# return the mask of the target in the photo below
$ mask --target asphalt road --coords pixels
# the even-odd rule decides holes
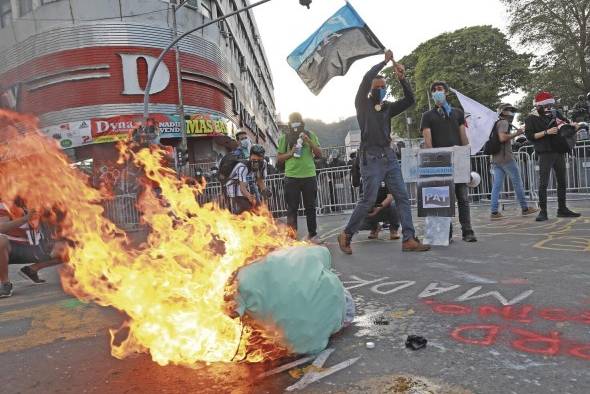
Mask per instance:
[[[489,222],[486,209],[472,209],[478,243],[468,244],[458,239],[449,247],[439,247],[422,254],[402,253],[400,241],[381,240],[368,241],[366,231],[355,237],[352,257],[341,254],[335,242],[335,236],[349,215],[328,216],[320,218],[320,233],[327,238],[335,269],[356,300],[357,318],[353,326],[333,338],[330,345],[334,350],[322,368],[310,369],[320,373],[341,362],[360,357],[356,363],[307,386],[303,391],[311,393],[491,393],[590,393],[590,201],[570,204],[584,213],[583,217],[575,220],[554,218],[542,224],[518,216],[511,208],[505,213],[509,218],[499,222]],[[113,310],[80,303],[62,292],[56,270],[42,273],[50,281],[46,285],[32,286],[14,275],[15,291],[13,297],[0,300],[0,393],[268,393],[281,392],[309,369],[295,368],[258,381],[255,377],[264,370],[281,365],[198,365],[193,369],[173,366],[159,367],[146,354],[120,361],[110,356],[108,329],[120,325],[123,316]],[[429,341],[424,349],[413,351],[405,348],[405,338],[411,334],[423,336]],[[375,342],[375,348],[367,349],[366,342]],[[20,267],[10,266],[12,274]]]

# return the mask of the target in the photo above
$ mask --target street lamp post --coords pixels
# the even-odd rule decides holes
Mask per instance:
[[[169,51],[172,48],[181,40],[190,34],[191,34],[208,26],[212,25],[229,17],[271,1],[272,0],[261,0],[250,5],[234,11],[228,14],[210,21],[197,27],[187,31],[181,35],[176,37],[162,52],[157,59],[154,66],[149,75],[144,95],[144,103],[143,120],[142,125],[146,125],[149,114],[149,99],[151,87],[156,72],[164,57]],[[185,118],[181,118],[181,122],[182,140],[185,145],[186,142],[186,131],[184,127]],[[181,73],[178,69],[176,73]]]
[[[175,55],[176,71],[178,95],[178,112],[180,121],[181,141],[181,147],[182,152],[186,152],[188,148],[187,144],[186,127],[183,99],[182,86],[182,78],[180,66],[181,66],[180,59],[180,46],[177,44],[175,48]],[[177,10],[186,4],[187,0],[182,3],[177,5],[176,3],[171,3],[173,23],[173,35],[175,39],[178,37],[176,14]]]

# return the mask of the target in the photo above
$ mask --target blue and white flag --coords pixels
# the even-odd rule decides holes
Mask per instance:
[[[288,56],[287,61],[313,93],[317,95],[332,77],[339,75],[345,75],[354,61],[384,52],[384,47],[351,5],[348,3],[326,21],[322,26]]]

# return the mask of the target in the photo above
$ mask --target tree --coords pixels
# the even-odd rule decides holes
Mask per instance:
[[[413,119],[411,130],[415,136],[419,131],[421,114],[429,108],[429,87],[434,80],[445,80],[451,87],[494,109],[503,96],[514,92],[528,83],[530,61],[532,56],[528,54],[517,54],[510,46],[506,37],[499,29],[488,26],[474,26],[442,34],[421,44],[409,55],[398,61],[406,66],[408,77],[415,89],[417,104],[407,113]],[[388,82],[392,89],[393,96],[400,96],[401,89],[390,68],[385,71]],[[394,118],[393,129],[400,134],[405,134],[406,126],[404,117]],[[458,101],[452,103],[458,106]]]
[[[544,55],[536,57],[532,72],[533,76],[527,88],[528,97],[527,101],[539,90],[543,89],[548,90],[562,98],[562,103],[573,103],[577,95],[586,93],[590,91],[590,70],[588,64],[590,60],[590,0],[501,0],[510,15],[509,30],[511,36],[518,39],[521,44],[536,50]],[[525,104],[533,105],[531,101]]]

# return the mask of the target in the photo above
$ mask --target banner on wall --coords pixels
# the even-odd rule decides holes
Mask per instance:
[[[58,125],[47,127],[40,130],[50,138],[55,139],[62,149],[67,149],[93,143],[91,128],[91,124],[90,120],[85,120],[81,121],[63,123]]]
[[[43,128],[42,132],[49,137],[55,139],[63,149],[73,148],[90,144],[106,143],[126,140],[141,123],[143,115],[122,115],[106,118],[94,118],[82,121],[64,123]],[[234,139],[238,126],[228,118],[216,114],[198,113],[190,116],[186,121],[186,130],[188,138],[219,136],[226,136]],[[158,126],[159,138],[181,138],[180,120],[178,115],[152,114],[150,116]]]

